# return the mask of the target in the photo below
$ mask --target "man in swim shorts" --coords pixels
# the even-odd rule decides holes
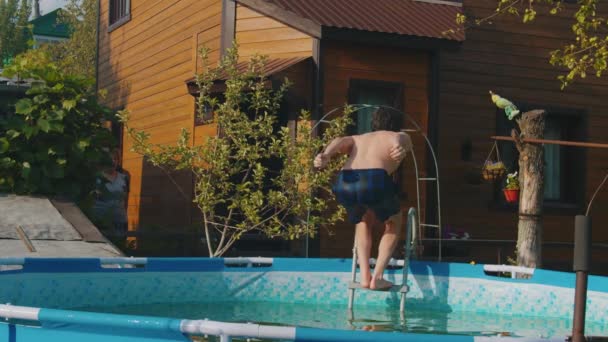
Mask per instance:
[[[372,132],[368,133],[337,138],[328,144],[323,152],[317,155],[314,161],[314,167],[323,168],[333,156],[341,153],[349,156],[338,176],[333,188],[338,202],[346,208],[349,221],[356,225],[355,239],[361,274],[361,286],[375,290],[385,290],[391,287],[392,283],[382,278],[384,271],[395,249],[402,220],[398,195],[399,189],[391,177],[412,147],[411,139],[408,134],[401,132],[401,114],[395,111],[379,109],[372,114]],[[378,249],[378,256],[372,277],[369,263],[372,241],[372,228],[377,219],[385,225]]]

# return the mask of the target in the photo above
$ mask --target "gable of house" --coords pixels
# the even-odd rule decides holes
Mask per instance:
[[[61,12],[61,9],[57,9],[37,18],[31,20],[33,37],[37,44],[61,41],[69,38],[70,34],[68,25],[59,21],[59,16]]]

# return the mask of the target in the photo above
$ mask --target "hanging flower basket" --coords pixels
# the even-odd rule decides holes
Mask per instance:
[[[507,203],[517,203],[519,200],[520,185],[518,176],[518,172],[514,172],[507,175],[506,184],[503,190]]]
[[[518,189],[503,189],[503,192],[507,203],[513,204],[518,202],[519,198],[519,194],[520,190]]]
[[[482,168],[482,176],[484,180],[489,181],[494,181],[502,179],[506,172],[506,168],[503,162],[501,161],[497,143],[495,142]],[[496,154],[496,161],[492,161],[492,155],[495,150]]]
[[[482,169],[482,175],[484,180],[489,181],[495,181],[503,178],[505,173],[506,173],[506,169],[502,161],[493,162],[487,161],[484,165]]]

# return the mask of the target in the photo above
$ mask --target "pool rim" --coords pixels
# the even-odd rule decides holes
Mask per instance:
[[[315,341],[321,341],[327,333],[337,337],[331,341],[388,341],[396,339],[429,340],[437,339],[453,341],[480,341],[500,339],[504,341],[506,337],[421,334],[397,332],[375,332],[367,338],[352,335],[363,331],[356,331],[288,326],[273,326],[250,323],[235,323],[206,320],[191,320],[166,317],[96,313],[71,310],[41,308],[0,304],[0,317],[35,321],[45,325],[75,325],[94,327],[106,327],[110,323],[126,329],[149,330],[165,329],[169,333],[224,336],[228,341],[232,337],[245,337]],[[333,270],[348,271],[349,259],[242,258],[0,258],[0,265],[22,267],[16,270],[3,270],[0,274],[28,273],[105,272],[131,272],[148,271],[152,272],[185,271],[261,271],[255,266],[270,267],[269,271],[285,271],[288,263],[292,272],[294,264],[306,267],[302,270],[315,272]],[[508,282],[512,281],[519,282],[524,281],[546,285],[541,279],[555,279],[546,275],[568,275],[569,273],[552,271],[527,269],[515,269],[511,266],[499,265],[477,265],[450,263],[421,262],[424,264],[444,264],[467,271],[458,276],[480,277]],[[499,271],[512,270],[529,272],[534,275],[529,279],[498,278],[486,275],[485,271],[501,272]],[[518,341],[539,341],[558,340],[563,341],[563,337],[552,337],[548,339],[517,338]],[[559,284],[550,284],[564,287],[563,279]],[[103,321],[104,325],[100,325],[94,318]],[[134,266],[143,266],[143,268],[128,268]]]

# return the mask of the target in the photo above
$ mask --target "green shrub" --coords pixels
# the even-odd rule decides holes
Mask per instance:
[[[81,76],[64,74],[51,61],[47,53],[37,50],[31,50],[13,59],[12,63],[3,72],[4,76],[32,80],[32,85],[25,98],[18,100],[15,105],[15,112],[0,118],[0,170],[0,191],[21,194],[61,195],[73,198],[82,198],[95,186],[94,178],[100,166],[110,162],[107,150],[114,143],[111,133],[103,124],[113,116],[110,110],[98,104],[95,94],[92,80]]]

